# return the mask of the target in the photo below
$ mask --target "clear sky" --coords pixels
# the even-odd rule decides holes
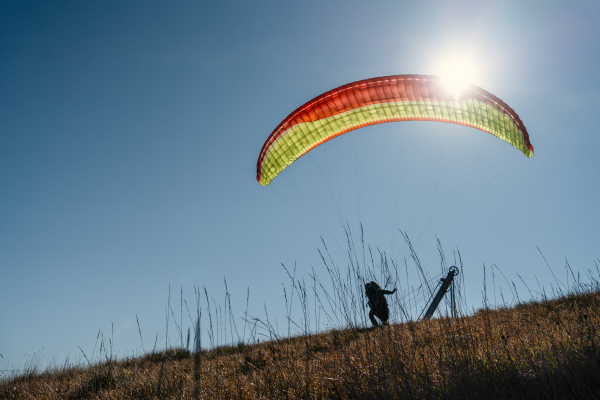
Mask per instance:
[[[119,357],[142,353],[136,315],[147,352],[157,338],[164,344],[169,284],[173,311],[179,316],[180,290],[193,310],[194,287],[206,287],[215,304],[223,304],[226,279],[234,314],[240,325],[249,289],[251,314],[263,316],[265,304],[272,318],[285,326],[283,286],[289,281],[281,265],[297,266],[299,276],[324,271],[317,250],[322,236],[341,265],[345,265],[345,223],[357,233],[362,222],[367,243],[400,260],[409,255],[399,230],[408,232],[426,269],[433,274],[440,270],[436,238],[451,252],[460,249],[464,265],[465,289],[474,308],[480,306],[484,266],[497,265],[509,279],[543,287],[555,283],[537,247],[566,284],[565,259],[577,272],[595,268],[598,257],[600,210],[598,111],[600,107],[600,3],[596,1],[234,1],[230,2],[88,1],[0,1],[0,355],[0,369],[21,368],[29,362],[61,364],[68,357],[73,362],[93,353],[98,332],[111,337]],[[263,143],[277,124],[299,105],[330,89],[359,79],[396,74],[439,74],[455,58],[469,61],[473,82],[504,100],[519,114],[529,132],[536,155],[529,160],[507,143],[475,129],[438,123],[392,123],[365,128],[334,139],[298,160],[265,188],[256,183],[256,161]],[[179,344],[172,324],[169,342]]]

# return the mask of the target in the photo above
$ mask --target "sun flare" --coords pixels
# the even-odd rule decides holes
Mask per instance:
[[[475,63],[467,57],[455,56],[446,60],[442,66],[441,71],[441,75],[444,86],[456,97],[460,95],[462,91],[466,89],[472,82],[477,80],[478,69]]]

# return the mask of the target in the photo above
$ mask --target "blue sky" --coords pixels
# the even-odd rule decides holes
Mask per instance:
[[[251,314],[264,315],[264,305],[284,325],[283,284],[288,280],[280,264],[297,265],[299,276],[321,267],[318,250],[321,235],[344,266],[345,223],[357,232],[362,222],[368,243],[401,260],[408,254],[399,230],[408,232],[425,267],[436,274],[440,269],[436,238],[451,252],[459,248],[464,262],[465,290],[473,307],[480,306],[484,265],[496,264],[509,278],[535,287],[555,284],[537,247],[565,283],[565,258],[576,271],[593,270],[598,259],[600,140],[596,121],[599,105],[600,6],[596,1],[410,2],[391,1],[213,2],[104,1],[0,1],[0,369],[20,368],[33,358],[41,364],[81,359],[80,347],[90,356],[98,333],[113,335],[116,352],[122,356],[141,353],[137,315],[147,351],[156,336],[165,341],[165,313],[170,285],[176,315],[179,311],[179,290],[193,304],[194,287],[207,287],[210,296],[222,305],[226,278],[236,319],[243,314],[249,288]],[[439,74],[453,54],[468,58],[477,67],[472,82],[497,95],[515,109],[529,131],[536,155],[530,160],[506,143],[475,129],[436,123],[399,123],[379,125],[346,134],[312,151],[288,168],[266,188],[256,183],[256,160],[263,143],[277,124],[299,105],[336,86],[366,78],[404,73]]]

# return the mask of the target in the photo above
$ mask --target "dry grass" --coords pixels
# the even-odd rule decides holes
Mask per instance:
[[[183,303],[185,304],[192,328],[194,348],[200,348],[201,320],[205,325],[211,350],[193,352],[177,348],[117,362],[112,355],[112,336],[106,343],[103,334],[100,348],[105,350],[105,362],[87,367],[65,367],[39,374],[34,367],[26,376],[0,382],[1,399],[291,399],[517,399],[522,398],[561,399],[600,399],[600,315],[600,269],[596,262],[596,277],[589,270],[586,284],[566,265],[572,285],[562,286],[557,279],[550,301],[540,287],[542,300],[523,304],[513,281],[511,290],[516,307],[482,310],[465,317],[466,302],[459,285],[457,289],[459,317],[414,322],[419,298],[426,299],[436,288],[428,287],[440,279],[429,275],[422,266],[406,234],[409,255],[402,264],[390,261],[384,252],[365,246],[362,228],[357,246],[348,227],[346,231],[348,245],[347,260],[341,266],[323,243],[319,251],[326,271],[327,284],[313,270],[308,284],[296,277],[296,268],[284,268],[290,285],[284,285],[287,337],[279,335],[267,318],[263,321],[248,314],[248,291],[243,333],[239,344],[218,347],[220,338],[237,332],[225,281],[224,314],[205,289],[195,288],[196,315],[193,319],[181,290],[179,324],[171,306],[170,289],[166,318],[167,338],[170,316],[178,332],[180,346],[184,347]],[[408,322],[370,329],[362,328],[367,319],[363,283],[375,280],[400,289],[390,301],[392,314]],[[402,289],[401,283],[409,281],[408,260],[412,260],[421,286]],[[351,327],[312,335],[322,325]],[[438,240],[441,270],[449,270],[442,247]],[[257,343],[259,331],[266,332],[271,341]],[[484,304],[488,304],[486,276],[484,267]],[[462,268],[460,253],[455,251],[454,263]],[[292,338],[292,327],[304,333]],[[250,334],[252,344],[245,343],[247,328]],[[494,266],[490,269],[493,289],[494,278]],[[201,307],[201,297],[206,297],[205,307]],[[525,285],[532,298],[535,294]],[[190,328],[186,340],[189,347]]]
[[[0,399],[117,399],[194,398],[196,388],[199,399],[235,399],[323,398],[346,399],[441,398],[447,399],[466,398],[508,399],[525,398],[600,399],[599,292],[569,295],[556,300],[528,304],[509,309],[481,311],[470,317],[405,323],[376,329],[354,329],[279,340],[259,344],[224,347],[201,353],[199,365],[195,363],[193,354],[177,349],[118,362],[109,362],[91,367],[29,375],[0,383]],[[199,380],[194,379],[195,364],[200,369]]]

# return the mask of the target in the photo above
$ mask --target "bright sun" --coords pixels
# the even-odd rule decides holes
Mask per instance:
[[[466,57],[458,56],[453,56],[445,61],[441,68],[441,75],[444,86],[456,96],[457,98],[460,94],[468,85],[477,80],[478,70],[476,64]]]

